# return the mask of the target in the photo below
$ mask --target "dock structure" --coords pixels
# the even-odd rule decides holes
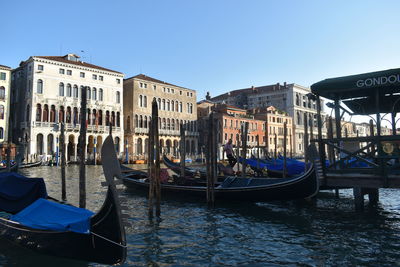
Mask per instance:
[[[396,135],[396,116],[400,109],[400,97],[398,93],[400,88],[400,68],[349,76],[327,79],[316,83],[311,86],[312,93],[308,97],[317,102],[317,112],[318,128],[322,129],[321,109],[320,98],[323,97],[333,101],[329,106],[335,110],[335,123],[329,127],[331,134],[325,140],[319,129],[318,136],[310,141],[318,144],[321,162],[327,162],[323,167],[323,175],[321,179],[321,186],[327,188],[353,188],[356,210],[364,209],[364,195],[368,195],[371,204],[379,201],[379,188],[400,188],[400,166],[399,162],[400,148],[400,135]],[[342,137],[341,120],[344,113],[355,115],[366,115],[373,119],[376,125],[376,132],[371,131],[370,136]],[[382,119],[391,123],[392,135],[382,135]],[[390,120],[384,119],[385,115],[390,115]],[[326,159],[326,150],[328,154],[328,161]],[[335,137],[331,132],[335,131]]]

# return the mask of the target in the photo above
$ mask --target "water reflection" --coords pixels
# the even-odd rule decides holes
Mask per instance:
[[[244,265],[255,266],[399,266],[400,210],[399,203],[400,197],[397,190],[381,190],[380,203],[375,207],[366,207],[365,212],[355,212],[351,189],[341,191],[340,198],[335,198],[333,193],[320,193],[317,199],[311,202],[301,201],[258,203],[224,202],[218,201],[215,208],[208,208],[205,199],[180,199],[162,196],[161,220],[149,220],[147,212],[147,193],[140,193],[134,190],[124,189],[122,193],[129,208],[128,213],[132,226],[127,228],[128,258],[124,266],[236,266]],[[94,263],[85,263],[44,256],[0,242],[0,265],[9,266],[20,266],[28,263],[32,266],[99,266]],[[87,207],[92,210],[99,209],[105,197],[105,189],[100,184],[103,178],[101,166],[87,166]],[[44,177],[51,196],[60,198],[61,194],[60,168],[55,167],[42,167],[31,169],[27,169],[23,172],[32,177]],[[68,201],[78,205],[78,166],[67,166]]]

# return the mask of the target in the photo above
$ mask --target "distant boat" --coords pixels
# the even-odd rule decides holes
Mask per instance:
[[[107,193],[106,198],[101,208],[97,213],[63,204],[56,200],[47,196],[44,182],[42,178],[27,178],[18,174],[4,173],[0,175],[6,181],[0,189],[0,237],[24,247],[40,253],[56,256],[96,262],[104,264],[116,264],[123,263],[126,257],[126,246],[125,231],[121,217],[121,210],[118,195],[114,181],[114,177],[121,175],[111,135],[105,139],[102,150],[102,157],[105,163],[103,169],[106,179]]]
[[[36,161],[38,162],[28,163],[24,163],[19,166],[19,169],[28,168],[40,166],[42,165],[42,161]]]

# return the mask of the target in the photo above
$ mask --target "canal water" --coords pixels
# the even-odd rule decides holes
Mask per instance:
[[[161,209],[161,221],[150,221],[147,216],[147,199],[145,195],[126,189],[121,193],[127,198],[128,211],[132,227],[127,229],[128,255],[127,260],[123,266],[400,266],[400,196],[398,191],[389,189],[380,190],[380,203],[373,207],[366,206],[365,212],[354,212],[352,190],[341,190],[339,199],[335,197],[333,192],[321,192],[315,201],[294,201],[263,203],[217,203],[215,208],[211,209],[202,201],[163,198]],[[10,244],[6,241],[0,239],[0,266],[103,266],[96,263],[76,261],[41,255]],[[104,179],[101,166],[87,166],[87,208],[94,211],[100,208],[105,196],[105,190],[99,183]],[[22,170],[25,175],[32,177],[43,177],[46,181],[49,195],[60,199],[60,169],[56,167],[43,167]],[[67,166],[68,202],[78,205],[78,165]]]

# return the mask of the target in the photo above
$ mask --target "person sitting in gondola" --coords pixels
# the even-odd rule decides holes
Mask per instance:
[[[224,148],[224,152],[226,153],[229,163],[229,164],[232,168],[236,163],[237,161],[235,157],[234,156],[232,143],[232,139],[229,139],[227,143],[225,144]]]

